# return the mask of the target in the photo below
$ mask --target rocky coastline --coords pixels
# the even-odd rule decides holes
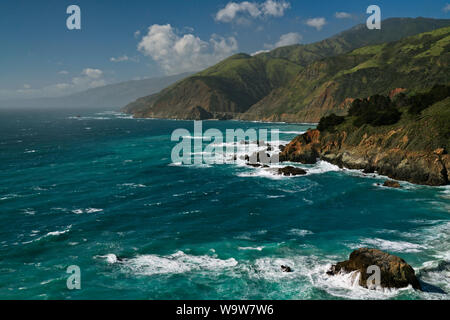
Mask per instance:
[[[408,150],[401,146],[408,143],[408,136],[402,133],[401,131],[389,131],[371,135],[367,133],[363,134],[360,140],[356,142],[351,132],[344,131],[329,133],[323,133],[318,130],[311,130],[291,141],[280,154],[280,162],[297,162],[305,164],[315,164],[319,159],[329,162],[342,168],[364,170],[365,173],[376,173],[387,176],[392,179],[411,182],[415,184],[435,186],[441,186],[448,185],[449,181],[450,158],[445,148],[439,148],[432,150]]]

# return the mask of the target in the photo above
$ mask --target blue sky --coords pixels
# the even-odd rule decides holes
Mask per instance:
[[[373,3],[381,7],[383,19],[391,17],[417,17],[450,18],[449,0],[414,0],[382,1],[348,0],[344,1],[328,0],[248,0],[247,4],[239,0],[228,1],[218,0],[70,0],[2,0],[0,4],[0,99],[62,95],[105,84],[201,69],[237,52],[251,53],[293,43],[309,43],[323,39],[366,20],[366,8]],[[66,8],[74,3],[81,8],[81,30],[68,30],[66,26]]]

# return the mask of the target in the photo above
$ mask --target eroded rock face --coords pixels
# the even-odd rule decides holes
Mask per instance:
[[[395,130],[370,134],[365,133],[360,136],[352,132],[342,131],[334,133],[322,133],[317,130],[311,130],[291,141],[280,154],[280,161],[300,162],[306,164],[315,164],[318,158],[344,168],[363,170],[367,173],[375,173],[387,176],[392,179],[425,185],[440,186],[449,184],[450,156],[444,148],[433,150],[410,150],[409,145],[410,141],[407,132],[401,128]]]
[[[367,268],[370,266],[378,266],[381,271],[381,287],[386,288],[404,288],[410,285],[417,290],[421,290],[421,286],[416,276],[413,268],[402,259],[398,257],[376,249],[361,248],[351,253],[349,260],[337,263],[326,273],[330,275],[336,275],[340,273],[348,273],[356,271],[360,272],[359,285],[367,288],[367,280],[373,273],[367,273]]]
[[[291,162],[298,162],[306,164],[315,164],[319,156],[320,140],[320,132],[317,130],[310,130],[304,134],[297,137],[293,140],[284,148],[280,154],[280,162],[290,161]]]

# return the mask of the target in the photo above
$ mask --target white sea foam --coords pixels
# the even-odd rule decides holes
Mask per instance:
[[[110,264],[113,264],[117,262],[118,260],[117,256],[115,254],[109,253],[111,254],[107,254],[102,256],[97,256],[93,258],[101,258],[105,259],[106,262]]]
[[[424,245],[418,244],[410,242],[402,241],[391,241],[378,238],[368,238],[360,240],[362,242],[357,245],[352,244],[348,247],[353,248],[363,245],[366,246],[371,246],[377,248],[381,250],[396,252],[416,252],[414,253],[420,252],[428,248]]]
[[[146,188],[147,186],[143,184],[133,183],[125,183],[117,185],[120,186],[132,188]]]
[[[103,210],[104,209],[94,208],[87,208],[85,209],[78,209],[72,210],[72,213],[77,214],[77,215],[87,213],[87,214],[91,213],[102,212]]]
[[[262,251],[264,248],[264,246],[261,246],[257,247],[238,247],[239,250],[243,250],[258,251]]]
[[[295,236],[304,237],[308,235],[312,235],[313,233],[312,231],[299,229],[292,229],[288,231],[288,233]]]
[[[21,196],[17,194],[7,194],[5,195],[1,197],[0,196],[0,201],[12,199],[19,197]]]
[[[320,174],[328,172],[333,172],[342,171],[342,169],[341,169],[337,166],[325,161],[319,161],[312,167],[313,168],[307,169],[308,174]]]
[[[123,265],[123,270],[134,274],[147,276],[167,274],[176,274],[192,272],[212,271],[235,267],[239,263],[233,258],[223,260],[214,256],[204,255],[198,256],[186,254],[181,251],[179,251],[171,255],[166,256],[152,255],[143,255],[127,260]]]

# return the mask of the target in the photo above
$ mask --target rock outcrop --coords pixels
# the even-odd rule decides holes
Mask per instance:
[[[393,128],[386,127],[377,131],[361,128],[339,130],[331,133],[327,132],[322,133],[318,130],[311,130],[291,141],[280,154],[280,161],[300,162],[306,164],[314,164],[318,158],[344,168],[363,170],[367,173],[375,173],[387,176],[392,179],[425,185],[438,186],[447,185],[449,181],[448,170],[450,166],[450,157],[444,148],[433,149],[431,145],[424,142],[426,138],[431,140],[435,137],[433,132],[422,132],[416,127],[399,127]]]
[[[398,188],[396,189],[402,188],[400,184],[396,181],[387,180],[383,185],[385,187],[394,188]]]
[[[306,164],[315,164],[319,158],[320,142],[320,132],[317,130],[310,130],[304,134],[297,137],[289,144],[285,147],[283,149],[280,155],[280,161],[283,162],[287,161],[294,162],[298,162]]]
[[[404,288],[410,285],[417,290],[421,290],[421,286],[416,276],[413,268],[402,259],[398,257],[376,249],[361,248],[351,253],[349,260],[337,263],[326,273],[330,275],[336,275],[340,273],[348,273],[358,271],[360,274],[359,281],[359,285],[367,288],[367,280],[374,272],[368,272],[368,267],[373,266],[379,267],[381,272],[380,283],[381,287],[386,288]]]

